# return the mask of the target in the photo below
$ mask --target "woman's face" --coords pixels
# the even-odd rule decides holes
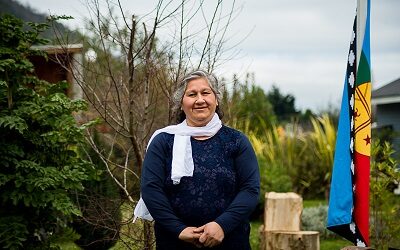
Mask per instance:
[[[189,81],[186,88],[182,101],[182,108],[186,116],[186,119],[188,126],[198,127],[201,126],[205,126],[212,118],[218,105],[216,97],[214,93],[208,83],[206,79],[202,78],[198,78]]]

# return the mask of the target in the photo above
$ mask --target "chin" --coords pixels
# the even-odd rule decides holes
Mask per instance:
[[[211,120],[212,118],[212,116],[208,115],[199,115],[195,117],[194,117],[196,121],[202,122],[201,121]]]
[[[195,126],[204,126],[211,120],[209,116],[205,117],[196,117],[192,119],[191,118],[191,123]]]
[[[213,118],[209,116],[205,117],[200,117],[195,119],[196,123],[207,123]]]

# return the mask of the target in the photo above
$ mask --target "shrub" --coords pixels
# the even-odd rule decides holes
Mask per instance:
[[[335,237],[334,233],[326,229],[327,214],[328,210],[328,206],[324,205],[319,205],[321,206],[303,208],[303,211],[301,220],[302,226],[301,224],[302,230],[309,231],[318,231],[320,234],[321,239],[326,239]]]
[[[77,126],[72,113],[86,109],[85,101],[79,100],[70,100],[64,93],[67,83],[51,84],[32,76],[33,66],[27,58],[31,55],[43,55],[42,52],[32,50],[30,45],[47,43],[38,36],[48,26],[44,24],[25,23],[11,16],[0,16],[0,148],[0,245],[13,249],[41,249],[50,248],[51,237],[57,235],[72,217],[81,214],[80,210],[75,206],[70,196],[72,192],[83,189],[82,181],[90,179],[92,175],[92,165],[78,157],[76,149],[84,141],[83,132],[87,125]]]
[[[391,144],[387,142],[380,143],[378,140],[375,140],[372,146],[372,150],[371,154],[373,158],[371,166],[370,199],[371,217],[371,243],[378,249],[387,249],[387,247],[400,247],[400,225],[395,218],[399,218],[400,214],[400,198],[393,193],[394,185],[400,182],[400,174],[398,162],[391,157],[394,152]]]

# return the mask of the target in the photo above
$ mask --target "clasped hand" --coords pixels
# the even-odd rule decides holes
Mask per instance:
[[[179,239],[193,244],[197,247],[201,248],[202,247],[213,247],[221,243],[224,238],[224,231],[218,223],[214,222],[210,222],[200,227],[187,227],[179,234]]]

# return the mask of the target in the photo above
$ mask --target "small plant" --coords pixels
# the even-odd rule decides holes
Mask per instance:
[[[400,181],[400,171],[398,163],[392,156],[394,151],[390,143],[386,141],[382,143],[377,140],[372,144],[372,154],[373,158],[371,166],[370,200],[371,214],[371,236],[372,244],[378,249],[386,249],[389,247],[393,247],[400,248],[400,225],[397,220],[400,216],[400,197],[395,195],[393,192],[394,189]]]
[[[302,218],[302,230],[309,231],[318,231],[321,238],[322,239],[330,239],[335,237],[334,233],[326,229],[326,225],[328,206],[324,205],[318,205],[320,206],[312,207],[308,207],[303,209]]]

